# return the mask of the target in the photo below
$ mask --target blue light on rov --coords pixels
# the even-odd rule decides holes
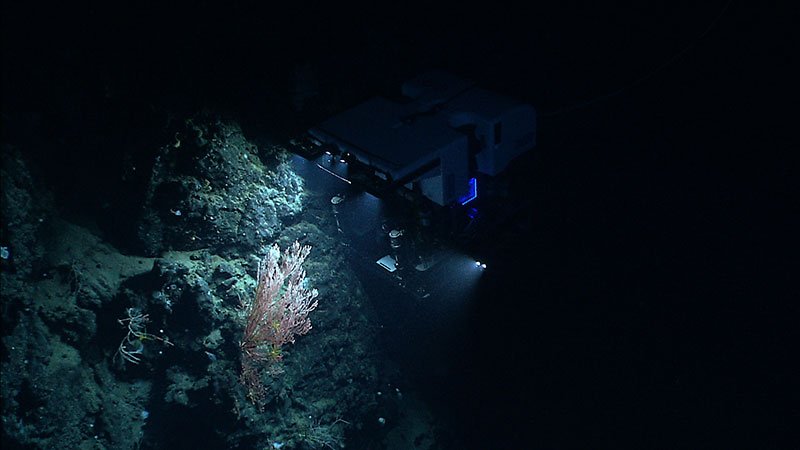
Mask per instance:
[[[476,198],[477,198],[477,181],[474,177],[469,180],[469,193],[460,199],[459,199],[461,206],[465,205]]]

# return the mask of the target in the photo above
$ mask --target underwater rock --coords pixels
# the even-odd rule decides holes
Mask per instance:
[[[341,245],[315,225],[317,217],[303,213],[304,186],[280,152],[272,152],[263,164],[255,147],[247,143],[237,125],[208,121],[201,125],[188,120],[177,141],[164,148],[156,165],[139,229],[142,241],[157,258],[122,254],[108,241],[130,239],[130,233],[100,235],[87,228],[50,216],[41,225],[36,216],[44,202],[33,193],[34,180],[4,173],[4,194],[26,208],[8,216],[17,228],[15,238],[31,250],[26,256],[9,247],[14,266],[4,262],[3,277],[3,410],[4,433],[14,445],[36,448],[158,448],[159,430],[193,425],[208,448],[264,448],[279,443],[294,448],[328,442],[341,446],[352,423],[371,416],[381,371],[378,357],[368,344],[376,341],[375,319],[357,278],[345,260]],[[313,247],[306,266],[309,286],[320,290],[320,308],[312,313],[313,330],[286,349],[284,374],[264,376],[269,389],[265,411],[254,408],[240,382],[240,300],[253,295],[258,264],[266,244],[278,243],[282,247],[297,240]],[[139,334],[133,336],[141,359],[134,363],[115,354],[126,338],[126,313],[134,311],[141,320]],[[214,414],[214,426],[202,426]],[[4,237],[11,223],[4,217]]]
[[[5,250],[5,256],[0,260],[3,270],[14,270],[25,276],[31,275],[37,262],[45,253],[37,240],[41,226],[48,220],[55,208],[55,204],[51,193],[45,189],[32,173],[28,163],[16,149],[8,145],[3,145],[1,154],[2,160],[0,167],[0,215],[2,219],[2,227],[0,227],[0,244]]]
[[[258,148],[247,140],[237,124],[208,118],[188,119],[182,128],[175,133],[175,141],[161,148],[153,167],[139,230],[139,236],[148,254],[155,255],[165,250],[191,250],[207,248],[219,254],[257,247],[269,242],[281,230],[284,222],[290,220],[301,211],[304,193],[302,181],[290,168],[285,153],[271,148],[262,163]]]

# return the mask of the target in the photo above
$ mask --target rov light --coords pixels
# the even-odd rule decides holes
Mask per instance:
[[[335,146],[331,144],[326,144],[324,153],[329,156],[334,157],[339,153],[338,148]]]
[[[462,206],[468,203],[477,198],[477,181],[475,177],[469,179],[469,192],[465,195],[460,198],[459,201]]]
[[[486,269],[487,265],[484,263],[479,262],[481,261],[476,260],[474,264],[476,268]]]

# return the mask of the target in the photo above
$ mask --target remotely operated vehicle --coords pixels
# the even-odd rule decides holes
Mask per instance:
[[[331,204],[342,239],[356,240],[359,244],[352,246],[368,260],[421,297],[430,295],[430,283],[424,283],[422,274],[443,264],[478,235],[479,222],[492,219],[482,216],[479,199],[489,202],[494,181],[513,160],[536,145],[536,112],[532,106],[477,86],[474,82],[438,70],[425,73],[403,84],[400,98],[375,97],[332,117],[309,129],[307,134],[291,141],[291,149],[314,164],[317,170],[341,181],[342,189],[331,194]],[[472,259],[475,269],[485,269],[486,263]],[[365,192],[377,199],[371,202],[358,192]]]

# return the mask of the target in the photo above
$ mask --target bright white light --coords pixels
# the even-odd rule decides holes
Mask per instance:
[[[481,266],[482,269],[486,269],[487,265],[484,263],[482,263]]]
[[[482,269],[481,262],[472,257],[462,253],[454,252],[444,256],[440,262],[445,269],[439,282],[437,286],[437,291],[433,293],[441,296],[444,301],[457,308],[465,305],[465,302],[470,301],[484,273]]]

